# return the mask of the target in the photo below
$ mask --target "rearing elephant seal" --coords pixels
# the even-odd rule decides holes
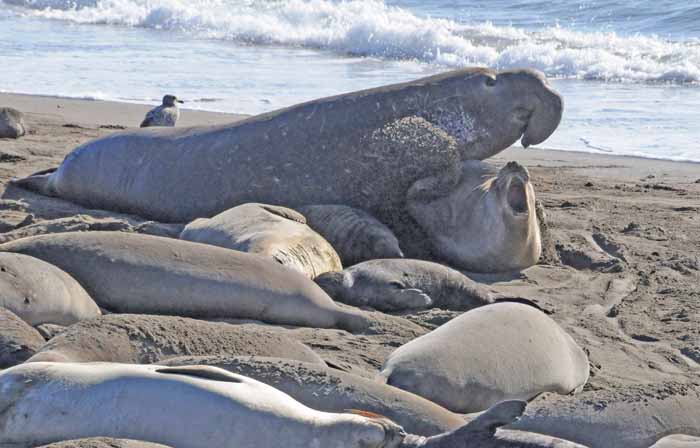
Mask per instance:
[[[294,208],[305,205],[336,203],[371,210],[387,201],[402,202],[396,192],[404,193],[414,181],[453,170],[455,160],[487,158],[508,147],[520,138],[525,146],[543,141],[557,128],[562,115],[562,99],[548,84],[541,73],[530,70],[496,72],[473,67],[413,81],[316,100],[225,125],[176,129],[139,130],[116,133],[83,145],[70,153],[54,173],[35,176],[19,181],[21,185],[88,206],[128,212],[164,222],[188,222],[199,217],[208,217],[234,206],[249,202],[274,203]],[[399,147],[372,145],[372,133],[407,117],[419,117],[450,135],[456,143],[447,153],[435,153],[405,142]]]

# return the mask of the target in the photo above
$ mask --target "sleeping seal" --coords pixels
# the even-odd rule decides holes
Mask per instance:
[[[211,218],[200,218],[187,225],[181,234],[180,239],[223,247],[244,252],[255,253],[269,258],[312,279],[325,272],[342,270],[341,260],[332,245],[307,225],[305,217],[296,211],[284,207],[264,204],[251,203],[234,207]]]
[[[395,350],[386,360],[379,377],[389,384],[422,396],[454,412],[468,413],[485,409],[502,400],[517,399],[528,400],[543,392],[550,391],[567,394],[581,390],[589,377],[589,366],[586,354],[556,322],[537,309],[523,304],[503,302],[485,306],[468,311],[427,334],[411,341]]]
[[[182,448],[305,448],[312,447],[335,448],[465,448],[488,447],[575,448],[580,446],[549,437],[527,434],[528,439],[512,441],[496,432],[498,427],[517,419],[525,407],[525,402],[505,402],[452,432],[429,437],[406,434],[400,426],[381,416],[365,412],[329,413],[308,408],[283,392],[255,380],[214,367],[200,366],[172,367],[112,364],[31,363],[0,372],[0,408],[2,412],[0,443],[23,448],[70,439],[96,436],[135,439]]]
[[[371,212],[373,207],[380,207],[399,191],[402,195],[413,182],[451,170],[455,160],[485,159],[508,147],[519,139],[526,146],[544,141],[558,127],[563,111],[562,99],[548,84],[543,74],[532,70],[494,71],[478,67],[444,73],[418,80],[320,99],[223,125],[188,128],[141,129],[115,133],[88,143],[72,151],[55,172],[31,177],[18,182],[25,187],[91,207],[127,212],[164,222],[188,222],[196,218],[212,216],[234,206],[250,202],[271,203],[293,208],[305,205],[336,203],[361,208]],[[372,144],[373,133],[393,123],[415,116],[432,125],[456,143],[448,152],[440,153],[435,148],[424,151],[421,145],[406,145],[407,139],[395,147]]]
[[[45,344],[45,340],[39,332],[6,308],[0,307],[0,370],[9,367],[19,364],[25,361],[29,358]]]
[[[114,312],[125,313],[165,314],[192,317],[255,319],[270,323],[323,328],[339,328],[357,332],[366,329],[370,323],[368,313],[337,305],[311,280],[264,257],[209,245],[155,236],[118,232],[69,232],[25,238],[0,245],[0,251],[23,253],[51,263],[67,272],[80,283],[100,306]]]

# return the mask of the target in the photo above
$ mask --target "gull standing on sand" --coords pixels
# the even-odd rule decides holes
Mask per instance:
[[[184,103],[184,101],[179,100],[173,95],[165,95],[162,101],[162,105],[152,109],[146,115],[140,126],[140,127],[163,126],[175,126],[180,114],[179,110],[176,103]]]

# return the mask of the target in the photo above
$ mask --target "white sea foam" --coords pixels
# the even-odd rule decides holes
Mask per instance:
[[[695,40],[674,42],[651,36],[622,37],[610,32],[585,32],[553,27],[532,31],[483,23],[467,24],[444,19],[420,17],[407,10],[389,6],[378,0],[352,0],[339,2],[326,0],[279,0],[275,1],[235,0],[3,0],[7,3],[23,6],[17,9],[22,14],[89,24],[106,24],[182,31],[198,37],[229,40],[254,45],[276,45],[306,47],[339,53],[388,59],[411,60],[447,67],[461,67],[467,65],[480,65],[503,69],[524,66],[538,68],[551,76],[580,79],[643,82],[700,83],[700,41]]]

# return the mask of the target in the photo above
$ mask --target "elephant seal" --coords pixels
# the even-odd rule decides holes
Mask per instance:
[[[536,212],[534,192],[527,169],[516,162],[510,162],[497,171],[491,166],[479,161],[468,161],[463,163],[461,181],[458,187],[447,196],[431,200],[424,200],[419,197],[409,198],[408,207],[410,214],[426,233],[435,253],[452,265],[473,272],[498,272],[520,270],[536,264],[542,252],[541,237]],[[400,240],[404,241],[402,234],[398,233]]]
[[[15,109],[7,107],[2,107],[0,110],[0,138],[7,138],[16,139],[26,134],[27,130],[24,120],[24,115],[19,111]]]
[[[170,357],[213,355],[267,356],[290,359],[323,365],[321,358],[305,345],[259,326],[254,326],[202,321],[180,317],[118,314],[112,314],[73,325],[54,337],[36,352],[29,362],[112,362],[136,364],[155,363]]]
[[[170,366],[199,365],[213,366],[260,381],[282,391],[301,403],[310,408],[326,412],[342,412],[348,409],[359,409],[384,416],[399,424],[408,432],[425,436],[430,436],[446,432],[464,425],[465,421],[464,417],[453,413],[425,399],[411,393],[365,378],[321,365],[292,360],[260,357],[215,356],[192,356],[171,358],[158,364]]]
[[[403,253],[400,248],[398,240],[391,230],[377,219],[363,210],[342,205],[314,205],[301,207],[297,210],[306,217],[308,225],[326,239],[336,250],[344,266],[350,266],[367,260],[393,258],[403,258]]]
[[[682,434],[700,438],[700,387],[695,380],[693,384],[672,381],[653,384],[636,384],[612,389],[587,392],[574,396],[564,396],[545,394],[532,402],[520,420],[509,425],[510,429],[534,432],[568,439],[595,448],[648,448],[669,434]]]
[[[649,448],[700,448],[700,438],[691,436],[683,435],[676,434],[665,437],[660,440]]]
[[[169,448],[164,445],[134,440],[124,439],[117,439],[101,437],[96,437],[92,438],[89,438],[65,441],[53,443],[39,447],[37,448]]]
[[[25,361],[29,358],[44,345],[45,341],[39,332],[9,310],[0,306],[0,370],[9,367],[19,364]]]
[[[468,413],[485,409],[502,400],[515,399],[528,400],[543,392],[550,391],[566,394],[581,391],[589,376],[589,366],[586,354],[560,326],[542,312],[524,304],[503,302],[480,307],[467,312],[425,335],[411,341],[391,353],[383,365],[379,378],[392,385],[424,397],[454,412]]]
[[[403,202],[405,190],[415,181],[452,170],[455,160],[488,158],[508,147],[520,138],[524,147],[544,141],[558,127],[563,111],[562,99],[548,84],[543,74],[530,70],[496,71],[472,67],[412,81],[320,99],[223,125],[188,128],[143,129],[116,133],[83,145],[69,154],[55,172],[20,180],[19,185],[91,207],[128,212],[164,222],[188,222],[199,217],[209,217],[234,206],[250,202],[278,204],[293,208],[305,205],[339,203],[371,211],[390,200]],[[419,117],[420,123],[427,123],[440,132],[421,143],[406,139],[395,146],[373,143],[375,132],[403,119]],[[431,147],[430,139],[449,137],[454,143],[445,153]]]
[[[354,306],[368,306],[381,311],[394,311],[413,308],[427,308],[432,307],[450,310],[467,310],[492,303],[502,296],[475,282],[459,272],[449,267],[428,261],[408,259],[386,259],[367,261],[348,268],[341,272],[326,273],[314,280],[334,300]]]
[[[69,439],[95,436],[137,439],[182,448],[218,447],[223,448],[300,448],[313,447],[336,448],[473,448],[487,446],[478,443],[495,439],[498,427],[515,419],[525,406],[524,402],[505,402],[453,432],[427,438],[408,434],[399,426],[385,418],[368,412],[327,413],[308,408],[283,392],[255,380],[214,367],[202,366],[174,367],[110,364],[33,363],[13,367],[0,373],[0,408],[2,412],[0,443],[22,448]],[[532,434],[530,444],[508,442],[489,446],[508,447],[543,447],[573,448],[581,446]],[[50,405],[46,405],[46,397],[51,397]]]
[[[370,324],[369,316],[364,312],[335,304],[313,281],[264,257],[208,245],[155,236],[118,232],[68,232],[59,234],[25,238],[0,245],[0,251],[23,253],[56,265],[78,280],[100,306],[114,312],[125,313],[165,314],[192,317],[255,319],[270,323],[323,328],[339,328],[357,332],[365,330]]]
[[[282,265],[295,270],[312,279],[325,272],[342,270],[341,260],[332,245],[307,225],[305,216],[285,207],[263,204],[250,203],[234,207],[211,218],[200,218],[187,225],[181,234],[180,239],[223,247],[244,252],[254,253],[271,258]]]
[[[77,281],[65,272],[49,263],[33,257],[21,254],[0,252],[0,305],[12,311],[29,324],[35,326],[42,324],[54,324],[67,326],[84,319],[89,319],[102,315],[99,307]]]

